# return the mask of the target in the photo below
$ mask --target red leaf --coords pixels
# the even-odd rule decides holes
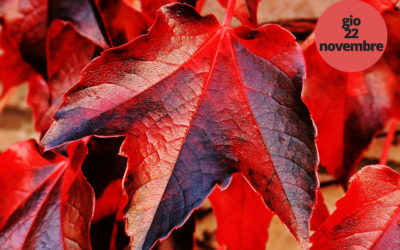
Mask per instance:
[[[126,158],[118,155],[119,150],[124,138],[100,138],[92,137],[88,144],[88,154],[82,167],[82,170],[84,174],[93,188],[96,196],[95,212],[93,218],[94,221],[98,221],[104,217],[114,213],[121,212],[124,205],[124,200],[122,186],[122,178],[126,168]],[[122,216],[117,215],[118,219],[122,220]]]
[[[399,70],[400,66],[399,53],[400,38],[396,27],[400,22],[398,11],[387,12],[383,15],[389,32],[387,47],[382,58],[372,67],[361,72],[348,73],[336,70],[323,61],[316,48],[313,37],[310,37],[303,47],[307,65],[307,78],[304,86],[303,99],[309,109],[318,130],[317,144],[321,162],[328,172],[345,183],[355,170],[355,165],[361,158],[363,152],[369,145],[375,135],[385,127],[390,118],[400,118],[400,99]]]
[[[67,21],[71,22],[76,29],[80,34],[88,39],[97,45],[102,48],[107,48],[108,44],[103,36],[101,29],[101,25],[96,18],[96,8],[92,5],[91,0],[76,0],[72,1],[68,0],[49,0],[48,6],[49,10],[49,21],[53,20],[57,18]]]
[[[126,198],[124,195],[122,188],[122,179],[118,179],[118,180],[111,182],[105,189],[102,193],[101,196],[96,199],[95,205],[95,209],[92,220],[93,222],[91,226],[94,228],[101,224],[101,219],[107,219],[107,217],[113,217],[114,221],[110,226],[112,225],[112,230],[110,235],[106,235],[109,239],[108,246],[109,244],[109,249],[119,249],[118,245],[123,244],[126,248],[129,242],[128,238],[125,234],[124,226],[120,232],[119,232],[121,224],[124,225],[123,209],[126,204]],[[93,248],[101,248],[105,246],[104,242],[107,238],[98,239],[98,237],[94,237],[92,245]],[[117,234],[122,232],[124,236],[122,243],[119,236],[117,238]],[[104,226],[101,228],[103,235],[105,230],[110,229]],[[123,241],[125,238],[128,240],[125,246]],[[97,228],[94,230],[98,230]]]
[[[273,214],[264,204],[261,196],[256,192],[252,188],[242,175],[234,174],[230,183],[227,189],[222,191],[218,186],[209,197],[211,203],[217,220],[217,239],[220,246],[224,246],[231,250],[252,249],[260,249],[264,250],[268,237],[268,227]]]
[[[124,138],[100,138],[92,137],[88,144],[88,154],[85,159],[82,169],[83,173],[94,190],[96,198],[95,209],[91,225],[91,243],[93,249],[102,249],[109,245],[109,249],[121,249],[126,247],[129,243],[129,237],[126,236],[124,228],[124,222],[122,210],[126,203],[126,196],[123,196],[122,183],[121,181],[126,168],[126,158],[118,155],[121,144]]]
[[[61,0],[30,0],[25,1],[5,0],[0,2],[0,18],[2,21],[2,41],[1,48],[4,54],[0,58],[0,76],[6,90],[21,83],[29,79],[29,72],[33,68],[46,79],[46,36],[47,28],[51,21],[57,18],[70,21],[81,35],[86,37],[96,44],[104,48],[108,47],[97,22],[91,5],[89,0],[77,0],[73,1]],[[9,58],[11,58],[11,64]]]
[[[36,130],[42,133],[46,132],[54,120],[53,117],[62,102],[64,94],[79,81],[81,71],[90,61],[95,51],[96,45],[86,38],[78,33],[71,23],[59,20],[54,20],[49,28],[47,38],[47,58],[48,86],[43,82],[31,82],[28,97],[28,102],[33,108]]]
[[[10,35],[21,48],[21,54],[26,61],[31,62],[30,60],[45,60],[45,43],[47,26],[51,20],[58,18],[72,22],[79,32],[101,47],[108,47],[103,37],[95,17],[93,9],[88,0],[66,1],[68,0],[36,0],[38,1],[29,0],[22,4],[13,0],[5,0],[0,3],[0,17],[4,19],[4,25],[8,30]],[[36,62],[31,65],[44,67],[46,65],[36,65]],[[28,58],[29,56],[35,58]]]
[[[388,31],[388,37],[387,46],[384,53],[383,58],[380,62],[382,65],[378,64],[377,70],[386,70],[386,76],[390,82],[389,87],[392,93],[391,98],[391,108],[392,116],[398,119],[400,118],[400,99],[399,101],[400,93],[400,35],[398,31],[398,27],[400,24],[400,12],[399,10],[385,12],[383,15]]]
[[[131,40],[139,35],[146,33],[152,22],[152,19],[146,17],[141,13],[128,4],[123,0],[96,0],[96,4],[98,5],[107,30],[110,35],[112,42],[114,46],[121,45]]]
[[[367,3],[371,5],[375,8],[381,13],[388,10],[393,10],[395,6],[398,1],[399,0],[362,0],[362,1]]]
[[[109,184],[100,197],[96,200],[96,204],[95,211],[93,218],[94,221],[97,221],[106,216],[110,215],[114,213],[117,213],[122,206],[120,204],[122,200],[123,193],[122,188],[122,179],[119,179]]]
[[[30,79],[28,87],[29,87],[27,97],[27,102],[28,106],[32,109],[34,124],[35,129],[43,133],[46,131],[54,120],[52,116],[46,118],[47,120],[42,119],[48,110],[51,103],[49,103],[50,99],[49,87],[47,82],[43,78],[40,74],[35,74],[35,76]],[[54,110],[53,113],[54,116]]]
[[[2,90],[0,98],[0,103],[6,102],[7,95],[12,88],[14,88],[28,80],[33,72],[31,67],[27,63],[23,62],[21,57],[19,53],[19,49],[18,44],[15,43],[6,30],[3,26],[0,31],[0,47],[2,51],[0,54],[0,77],[2,86]],[[1,111],[4,104],[0,104],[0,111]]]
[[[236,0],[236,1],[233,14],[240,20],[243,25],[247,25],[254,28],[258,27],[257,15],[257,11],[258,5],[261,0]],[[229,0],[218,0],[218,1],[223,7],[227,8],[227,7]]]
[[[1,220],[0,243],[3,249],[35,249],[40,248],[57,249],[61,248],[66,249],[78,248],[89,249],[89,223],[92,215],[94,198],[92,189],[83,176],[80,170],[80,166],[86,153],[85,145],[79,142],[68,147],[69,159],[63,157],[51,152],[42,155],[35,141],[31,140],[12,145],[7,151],[0,155],[0,198],[3,205],[0,209]]]
[[[45,76],[46,65],[45,58],[45,40],[47,20],[47,11],[48,13],[47,1],[43,0],[32,1],[32,3],[28,0],[25,4],[21,4],[17,1],[11,0],[5,0],[0,2],[0,17],[3,21],[2,25],[3,29],[7,30],[9,36],[14,44],[19,47],[19,52],[22,58],[44,76]],[[3,48],[4,50],[8,48]]]
[[[390,86],[391,81],[383,76],[375,76],[376,74],[365,75],[361,72],[351,73],[347,73],[336,70],[327,64],[320,56],[314,43],[304,50],[307,66],[307,72],[308,78],[306,79],[302,96],[305,103],[309,109],[318,130],[317,144],[320,157],[320,164],[326,168],[328,172],[345,183],[349,177],[355,170],[355,165],[360,159],[363,152],[369,145],[376,132],[382,130],[389,118],[388,110],[385,108],[390,101],[388,88],[381,86],[386,85]],[[385,80],[381,81],[373,80],[377,77]],[[367,81],[364,76],[368,76],[371,80]]]
[[[400,219],[400,175],[384,165],[377,165],[375,166],[367,166],[353,176],[350,181],[350,186],[346,195],[337,202],[336,206],[337,208],[330,217],[311,238],[313,245],[312,249],[396,249],[400,248],[400,240],[399,242],[400,229],[399,225]]]
[[[316,200],[312,213],[311,217],[310,226],[311,230],[315,230],[318,229],[321,224],[326,221],[329,216],[329,212],[327,207],[324,202],[324,198],[323,197],[320,189],[318,189],[317,192],[317,196]]]
[[[86,67],[80,82],[68,92],[61,108],[56,115],[56,120],[41,142],[48,148],[92,134],[105,136],[128,135],[120,151],[128,157],[128,168],[124,178],[124,187],[129,199],[127,211],[127,232],[133,239],[133,247],[151,247],[158,238],[164,237],[175,227],[182,224],[194,208],[200,205],[216,184],[227,185],[232,172],[240,171],[262,195],[267,205],[280,217],[303,244],[307,244],[309,221],[317,185],[315,169],[317,157],[314,141],[314,128],[306,108],[300,99],[304,66],[301,51],[292,35],[276,25],[267,25],[254,30],[244,27],[233,29],[219,26],[214,16],[201,17],[189,5],[176,4],[163,7],[149,33],[121,47],[108,50]]]

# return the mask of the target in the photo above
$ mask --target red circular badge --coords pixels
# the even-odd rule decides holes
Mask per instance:
[[[339,70],[347,72],[354,72],[366,69],[375,64],[382,55],[386,46],[387,38],[387,30],[386,25],[381,15],[375,8],[368,4],[357,0],[345,0],[335,4],[328,8],[318,20],[315,33],[315,38],[317,49],[324,60],[333,67]]]

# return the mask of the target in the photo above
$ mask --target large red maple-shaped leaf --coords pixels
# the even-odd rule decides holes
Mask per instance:
[[[124,178],[124,187],[129,199],[126,216],[128,234],[133,237],[133,246],[148,248],[175,227],[182,224],[194,208],[198,207],[217,183],[225,186],[233,172],[240,171],[262,195],[265,202],[281,218],[300,241],[307,243],[310,212],[313,206],[317,183],[315,169],[317,157],[314,141],[314,128],[308,112],[300,98],[304,67],[301,51],[292,35],[276,25],[267,25],[255,30],[244,27],[232,29],[220,26],[213,16],[200,17],[189,5],[176,4],[163,7],[149,33],[134,40],[126,45],[106,51],[84,69],[81,81],[66,94],[63,105],[56,115],[56,121],[41,141],[48,149],[91,134],[106,136],[127,135],[121,150],[128,158],[128,166]]]
[[[400,175],[388,167],[380,165],[365,167],[351,178],[350,185],[346,195],[337,202],[337,208],[330,217],[311,238],[313,245],[312,249],[400,249],[400,229],[399,225],[400,219]]]
[[[241,174],[234,174],[232,178],[231,182],[226,190],[222,190],[216,187],[213,192],[209,197],[214,212],[217,219],[217,238],[219,245],[231,250],[256,249],[264,250],[268,237],[268,227],[273,214],[264,204],[260,195],[252,189],[248,182],[244,178]]]
[[[85,37],[79,34],[71,23],[59,20],[55,20],[51,24],[47,33],[47,63],[48,83],[39,80],[35,81],[31,81],[28,97],[28,102],[33,109],[36,130],[43,133],[49,128],[53,121],[53,116],[62,102],[64,94],[79,81],[81,72],[85,66],[89,63],[95,52],[96,45]]]
[[[400,77],[400,56],[400,38],[398,34],[398,26],[400,22],[400,16],[398,11],[390,11],[383,14],[384,19],[388,28],[388,43],[382,58],[373,66],[364,71],[350,73],[338,71],[327,64],[320,56],[315,45],[313,37],[309,38],[303,45],[307,66],[307,78],[304,86],[303,99],[309,109],[318,129],[318,135],[317,142],[321,160],[321,165],[325,167],[329,173],[346,183],[348,179],[355,170],[355,165],[360,159],[364,150],[368,147],[374,136],[385,127],[390,118],[400,118]]]
[[[0,201],[2,205],[0,209],[0,244],[2,249],[90,249],[89,232],[89,225],[93,210],[94,197],[93,192],[80,170],[80,166],[86,153],[86,146],[80,142],[70,145],[68,149],[69,159],[49,152],[43,155],[39,152],[39,146],[34,140],[13,144],[7,151],[0,155]]]

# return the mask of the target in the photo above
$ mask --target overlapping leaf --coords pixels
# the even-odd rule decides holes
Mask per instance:
[[[20,1],[0,1],[0,17],[2,20],[2,27],[9,39],[19,48],[19,52],[23,60],[25,61],[44,76],[45,76],[46,67],[45,56],[45,41],[47,21],[47,16],[48,8],[46,0],[28,1],[24,4],[20,4]],[[12,84],[6,83],[7,86]]]
[[[13,89],[17,86],[31,78],[36,78],[32,68],[26,63],[22,59],[19,53],[19,48],[18,44],[13,41],[8,34],[4,27],[1,27],[0,36],[0,46],[2,51],[0,54],[0,79],[2,84],[1,89],[2,89],[0,97],[0,111],[1,111]]]
[[[124,138],[106,138],[108,139],[92,137],[88,144],[88,154],[82,167],[82,170],[86,177],[93,187],[97,200],[95,212],[93,219],[96,221],[102,218],[118,211],[120,201],[123,195],[122,188],[122,179],[126,166],[126,158],[119,155],[118,154],[121,144]]]
[[[93,211],[94,193],[79,169],[86,153],[85,145],[80,142],[70,145],[68,149],[69,159],[63,157],[51,152],[42,155],[36,142],[31,140],[12,145],[7,151],[0,155],[0,190],[1,196],[0,229],[0,244],[3,249],[90,249],[89,224]]]
[[[90,0],[77,0],[73,1],[63,0],[49,0],[48,4],[48,8],[49,14],[48,16],[49,20],[60,19],[71,22],[81,35],[84,36],[100,47],[103,48],[107,48],[108,44],[101,31],[102,25],[101,21],[96,18],[96,8]]]
[[[318,189],[317,192],[316,202],[313,209],[310,222],[310,226],[311,230],[315,230],[319,228],[320,225],[326,221],[329,216],[329,211],[325,203],[324,204],[324,199],[322,195],[322,193],[320,189]]]
[[[48,84],[42,80],[32,81],[30,85],[30,90],[28,96],[28,102],[33,109],[35,121],[36,130],[44,133],[49,128],[53,121],[53,116],[62,102],[64,94],[75,84],[79,81],[81,70],[88,64],[95,53],[96,45],[86,38],[78,33],[71,23],[59,20],[54,20],[49,28],[47,38],[47,62]]]
[[[371,5],[381,13],[382,13],[385,11],[394,9],[395,6],[398,1],[399,0],[362,0],[362,1],[367,3]]]
[[[158,238],[164,237],[175,227],[182,224],[194,208],[200,205],[216,183],[226,185],[232,172],[240,171],[261,194],[266,204],[279,215],[293,233],[303,244],[307,244],[309,221],[317,184],[315,170],[317,159],[314,141],[314,128],[306,108],[300,99],[303,74],[303,61],[300,50],[292,35],[275,25],[269,25],[253,30],[243,27],[232,29],[220,26],[212,16],[202,17],[187,5],[177,4],[163,7],[149,33],[124,46],[106,51],[86,68],[79,83],[67,93],[63,105],[56,115],[56,122],[49,130],[41,142],[48,148],[92,134],[111,136],[127,134],[121,150],[128,158],[128,168],[124,178],[124,187],[129,199],[126,216],[128,233],[132,238],[132,245],[136,248],[150,248]]]
[[[399,237],[400,233],[400,175],[387,167],[382,165],[365,167],[351,178],[350,185],[346,195],[337,202],[337,208],[330,217],[311,238],[313,245],[311,249],[400,249],[400,243]]]
[[[257,15],[257,11],[258,5],[261,0],[236,0],[233,14],[240,20],[243,25],[247,25],[251,27],[256,27],[258,26]],[[218,1],[222,6],[226,8],[228,5],[229,0],[218,0]]]
[[[217,239],[220,246],[231,250],[252,249],[260,249],[264,250],[268,237],[268,227],[273,214],[264,204],[260,195],[255,192],[241,174],[234,174],[230,183],[227,189],[223,190],[215,188],[213,192],[209,197],[211,203],[217,220]]]
[[[81,34],[86,37],[99,46],[105,48],[108,46],[102,34],[99,24],[96,19],[94,10],[89,0],[68,1],[64,0],[31,0],[25,1],[5,0],[0,2],[0,18],[2,21],[2,44],[3,56],[7,54],[12,56],[14,62],[10,65],[6,58],[0,60],[0,68],[3,85],[7,87],[3,89],[3,95],[5,95],[5,91],[29,79],[25,74],[18,75],[18,79],[9,75],[11,74],[28,72],[33,68],[45,78],[47,77],[46,70],[46,36],[47,28],[51,21],[57,18],[70,21]],[[4,46],[5,40],[12,46]]]
[[[114,249],[124,249],[129,243],[129,237],[125,236],[124,223],[122,210],[123,210],[126,200],[123,195],[122,184],[122,179],[126,166],[126,158],[118,155],[123,138],[100,138],[92,137],[88,144],[88,154],[82,167],[82,171],[93,189],[96,197],[95,208],[91,225],[91,244],[93,249],[101,249],[105,248]]]
[[[99,9],[105,24],[107,30],[114,46],[122,45],[126,43],[139,35],[146,33],[152,22],[152,19],[147,17],[137,10],[131,5],[124,0],[96,0],[96,3]]]
[[[317,142],[322,166],[326,167],[329,173],[346,183],[348,179],[355,170],[355,165],[360,159],[363,152],[368,146],[375,135],[385,127],[390,118],[400,118],[399,110],[400,100],[400,89],[399,72],[400,65],[399,54],[400,38],[398,34],[398,26],[400,22],[400,16],[398,11],[387,11],[383,16],[388,28],[388,42],[383,57],[373,66],[361,72],[348,73],[339,71],[328,65],[321,57],[318,52],[312,36],[303,45],[307,66],[307,77],[302,95],[304,101],[309,109],[318,130],[318,137]]]

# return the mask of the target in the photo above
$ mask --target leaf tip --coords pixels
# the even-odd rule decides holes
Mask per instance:
[[[53,123],[41,140],[40,143],[44,148],[44,150],[45,152],[50,150],[64,143],[65,142],[64,137],[62,133],[61,134],[58,128],[57,130],[57,124],[55,123]]]

